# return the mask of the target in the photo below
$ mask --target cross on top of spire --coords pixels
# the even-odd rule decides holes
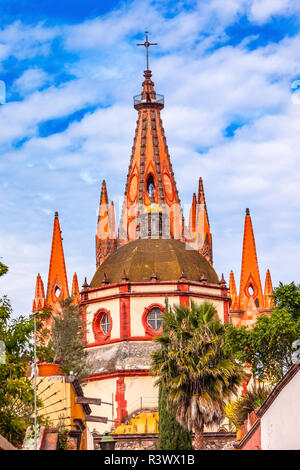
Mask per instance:
[[[135,45],[140,46],[144,46],[146,49],[146,56],[147,70],[149,70],[149,53],[148,51],[150,46],[157,45],[159,44],[157,43],[150,43],[148,38],[148,34],[149,34],[146,30],[145,34],[146,34],[145,42],[143,43],[139,43]]]

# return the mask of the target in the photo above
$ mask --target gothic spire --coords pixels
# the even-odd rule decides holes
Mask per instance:
[[[245,218],[244,229],[243,246],[242,257],[239,300],[241,309],[246,309],[248,304],[249,298],[252,296],[257,307],[262,309],[263,305],[263,295],[258,264],[256,250],[255,241],[251,218],[249,209],[247,207]]]
[[[44,287],[42,279],[40,275],[39,273],[36,280],[35,297],[33,303],[33,307],[32,311],[34,312],[44,308],[45,304],[45,298]]]
[[[149,69],[144,72],[145,79],[142,85],[142,93],[134,98],[134,107],[138,112],[138,118],[125,190],[124,199],[119,230],[119,238],[125,243],[139,238],[140,223],[139,216],[143,213],[145,208],[151,204],[151,196],[163,209],[169,215],[171,237],[176,238],[177,234],[181,234],[181,224],[182,218],[181,209],[175,206],[180,206],[180,202],[161,118],[160,113],[164,106],[164,97],[156,93],[153,82],[151,79],[152,73]]]
[[[189,217],[189,229],[191,234],[195,233],[196,229],[197,210],[197,206],[196,193],[193,193],[192,205],[191,206]]]
[[[48,305],[53,306],[57,303],[58,299],[68,297],[69,295],[68,283],[66,271],[64,254],[61,233],[58,215],[58,212],[55,212],[52,243],[50,262],[49,269],[47,289],[47,295],[46,299]]]
[[[274,304],[272,297],[273,290],[271,277],[269,269],[267,269],[265,281],[264,298],[264,307],[267,309],[273,308]]]
[[[107,191],[105,179],[102,182],[100,198],[99,209],[98,217],[97,232],[98,239],[100,239],[106,242],[109,236],[109,207]]]
[[[72,285],[72,297],[74,300],[74,301],[76,304],[80,302],[79,287],[77,273],[75,272],[73,276]]]
[[[190,210],[189,229],[190,235],[189,237],[191,246],[205,256],[208,261],[213,265],[212,236],[210,230],[209,220],[208,215],[202,178],[200,176],[198,187],[198,197],[196,200],[196,193],[193,194],[193,198],[192,205]]]
[[[233,271],[231,270],[230,274],[229,283],[229,290],[228,294],[231,299],[231,307],[229,307],[233,310],[237,310],[239,307],[238,303],[238,299],[236,285]]]
[[[97,228],[96,239],[96,266],[98,267],[107,257],[111,253],[115,247],[116,236],[115,229],[115,219],[114,206],[113,202],[109,203],[108,195],[105,180],[102,181],[99,207]]]

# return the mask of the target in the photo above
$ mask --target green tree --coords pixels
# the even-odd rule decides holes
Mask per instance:
[[[300,285],[297,285],[293,282],[289,284],[284,284],[280,282],[278,287],[274,289],[273,296],[274,302],[277,309],[283,309],[291,314],[292,318],[296,320],[300,319]]]
[[[292,343],[300,337],[300,317],[295,318],[295,311],[290,299],[288,299],[287,308],[284,305],[283,293],[285,286],[281,285],[280,292],[278,290],[278,306],[275,307],[270,316],[264,315],[260,316],[252,329],[243,328],[237,328],[232,325],[226,326],[226,352],[236,355],[240,361],[251,365],[253,376],[258,378],[261,381],[268,381],[273,384],[277,383],[287,370],[292,364]]]
[[[169,410],[167,406],[167,394],[166,390],[164,386],[160,386],[159,391],[159,436],[158,445],[160,450],[192,450],[192,433],[188,431],[181,426],[176,419],[176,414],[175,410]]]
[[[8,269],[8,267],[2,263],[0,261],[0,277],[5,274],[7,273]]]
[[[28,360],[32,358],[33,350],[32,352],[33,319],[22,316],[16,319],[12,319],[12,309],[8,298],[5,296],[0,299],[0,340],[5,347],[5,355],[0,364],[0,433],[15,445],[18,446],[23,442],[25,431],[28,425],[32,424],[32,416],[34,404],[34,393],[31,381],[25,374],[29,364]],[[0,276],[7,272],[7,267],[0,262]],[[37,405],[42,406],[39,400]]]
[[[168,397],[168,408],[176,411],[176,419],[183,427],[189,431],[195,430],[195,448],[199,451],[203,446],[203,433],[204,425],[220,424],[224,417],[224,407],[230,396],[237,394],[244,375],[241,365],[231,355],[224,350],[225,340],[225,327],[218,319],[213,304],[206,302],[200,305],[191,302],[191,308],[175,306],[166,310],[163,317],[164,330],[162,336],[155,339],[160,345],[160,349],[152,353],[152,372],[159,377],[156,383],[165,387]]]
[[[61,301],[62,311],[58,314],[52,316],[53,320],[52,329],[49,346],[54,352],[54,360],[59,363],[63,372],[67,375],[71,373],[80,380],[89,374],[89,367],[87,361],[87,353],[84,348],[85,347],[84,336],[84,325],[80,305],[74,303],[72,298],[68,298]]]

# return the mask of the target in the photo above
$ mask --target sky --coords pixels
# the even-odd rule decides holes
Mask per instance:
[[[157,92],[166,96],[162,117],[176,180],[182,204],[188,206],[197,187],[199,175],[203,178],[213,240],[214,266],[219,277],[223,272],[228,283],[231,268],[239,284],[245,207],[250,207],[262,282],[264,286],[266,268],[270,269],[273,283],[299,281],[300,177],[300,3],[293,0],[126,1],[34,0],[0,0],[0,78],[6,89],[6,102],[0,106],[0,258],[9,268],[9,273],[0,279],[0,295],[8,294],[15,315],[27,315],[31,311],[37,273],[41,274],[46,287],[51,246],[54,212],[59,212],[69,284],[76,270],[81,286],[86,275],[90,281],[95,271],[95,237],[98,205],[102,179],[106,180],[109,198],[118,206],[123,196],[137,117],[131,97],[141,92],[146,53],[135,44],[144,40],[144,30],[150,31],[150,41],[160,43],[150,50],[150,63]]]

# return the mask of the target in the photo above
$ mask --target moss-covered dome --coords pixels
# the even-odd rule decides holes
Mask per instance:
[[[101,265],[97,270],[91,282],[90,287],[96,287],[101,286],[105,276],[110,283],[116,283],[121,282],[125,272],[129,280],[133,282],[138,281],[150,281],[154,272],[159,280],[164,281],[178,280],[183,271],[187,280],[195,281],[199,281],[203,275],[209,283],[218,284],[219,280],[217,274],[213,268],[203,255],[193,249],[189,249],[187,245],[177,240],[171,239],[140,239],[129,243],[121,247],[112,253]]]

